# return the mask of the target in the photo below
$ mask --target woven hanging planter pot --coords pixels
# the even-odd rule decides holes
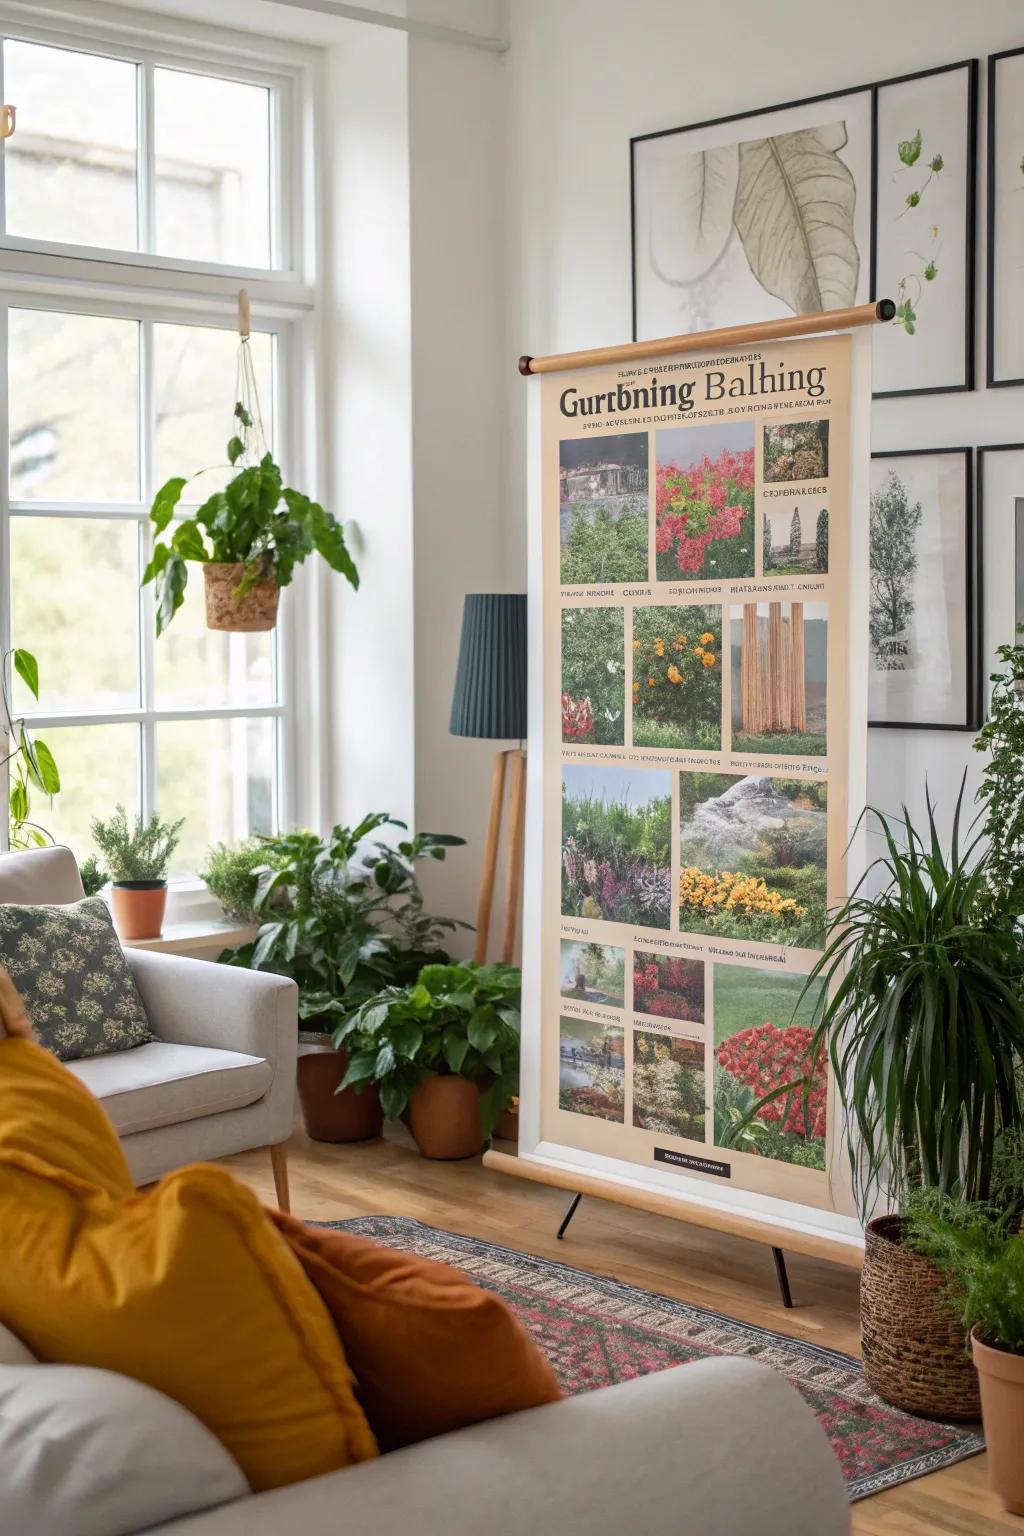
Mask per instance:
[[[208,562],[203,565],[204,572],[207,627],[213,630],[248,633],[272,630],[276,624],[280,591],[276,576],[258,583],[240,598],[234,595],[246,572],[246,566],[242,564]]]
[[[968,1351],[966,1331],[948,1299],[942,1275],[929,1260],[905,1248],[900,1241],[904,1219],[891,1214],[869,1222],[865,1236],[865,1257],[861,1283],[861,1337],[864,1374],[871,1388],[888,1403],[914,1415],[950,1422],[975,1421],[981,1416],[977,1373]]]

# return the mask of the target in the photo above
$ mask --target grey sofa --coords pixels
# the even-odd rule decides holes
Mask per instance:
[[[291,980],[176,956],[128,948],[125,953],[157,1040],[127,1051],[70,1062],[68,1066],[101,1101],[120,1135],[133,1176],[140,1186],[187,1162],[215,1160],[243,1150],[267,1147],[271,1157],[279,1206],[289,1208],[286,1147],[293,1126],[297,1043],[297,989]],[[65,904],[82,899],[84,892],[74,855],[65,847],[0,855],[0,903]]]

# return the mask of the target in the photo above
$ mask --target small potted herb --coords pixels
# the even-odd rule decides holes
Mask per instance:
[[[155,815],[146,822],[139,816],[130,824],[124,806],[119,804],[108,821],[94,819],[91,826],[92,837],[108,868],[112,882],[112,904],[114,920],[119,936],[127,940],[153,939],[160,937],[167,899],[167,873],[171,856],[178,843],[184,819],[168,824]]]
[[[272,862],[267,840],[250,837],[235,847],[221,843],[211,846],[207,853],[205,866],[199,876],[223,909],[226,916],[240,923],[257,925],[263,920],[256,899],[260,872]]]
[[[388,986],[364,1002],[334,1033],[335,1044],[349,1049],[349,1065],[339,1089],[376,1087],[386,1117],[406,1117],[422,1156],[448,1160],[476,1156],[518,1089],[521,972],[513,966],[467,964],[425,965],[411,987]]]

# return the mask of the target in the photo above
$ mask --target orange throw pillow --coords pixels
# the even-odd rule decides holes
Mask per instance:
[[[555,1401],[562,1396],[551,1367],[504,1302],[445,1265],[399,1252],[347,1233],[309,1227],[294,1218],[272,1210],[268,1214],[288,1242],[331,1313],[358,1384],[360,1400],[382,1450],[391,1450],[488,1419]]]
[[[254,1195],[223,1169],[198,1164],[173,1172],[147,1193],[137,1194],[119,1168],[120,1148],[103,1111],[70,1072],[45,1051],[25,1041],[0,1041],[0,1318],[40,1360],[110,1369],[154,1387],[192,1411],[228,1447],[255,1491],[289,1484],[371,1458],[377,1454],[332,1317]]]

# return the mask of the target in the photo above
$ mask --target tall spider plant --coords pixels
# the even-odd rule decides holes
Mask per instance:
[[[963,847],[959,828],[965,784],[960,782],[948,856],[942,851],[931,798],[927,796],[927,837],[919,836],[904,805],[902,823],[874,810],[888,851],[871,866],[889,876],[879,896],[862,894],[869,870],[848,901],[830,917],[827,947],[808,977],[805,992],[820,989],[813,1017],[812,1063],[827,1049],[847,1121],[847,1135],[856,1197],[865,1219],[879,1193],[893,1206],[911,1189],[928,1188],[968,1201],[987,1199],[991,1191],[994,1147],[998,1133],[1022,1126],[1021,1072],[1024,1065],[1024,946],[1011,916],[992,909],[989,863],[994,855],[973,823]]]

